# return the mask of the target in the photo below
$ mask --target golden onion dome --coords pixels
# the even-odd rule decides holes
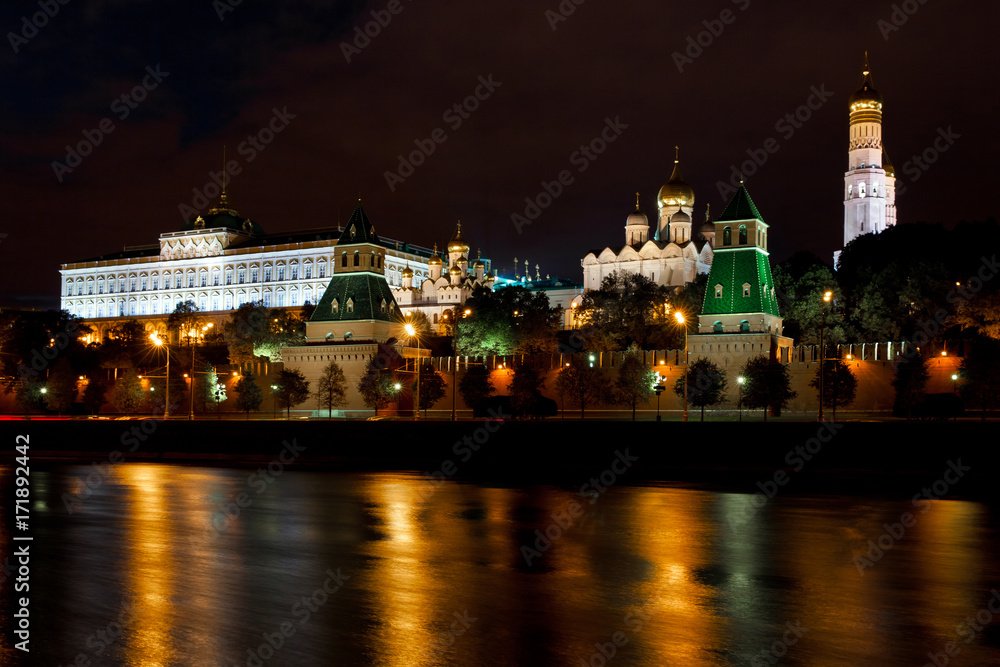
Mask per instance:
[[[444,264],[438,255],[437,246],[435,243],[434,248],[433,257],[429,261],[429,265],[435,266],[439,266]]]
[[[457,226],[457,230],[455,235],[448,244],[448,253],[457,253],[468,254],[470,247],[461,236],[461,224],[459,220]]]
[[[866,51],[862,83],[860,87],[849,99],[849,107],[852,112],[865,109],[874,109],[881,110],[884,100],[882,96],[873,86],[870,68],[868,64],[868,57]]]
[[[695,201],[693,189],[684,181],[679,165],[679,155],[675,160],[675,165],[669,180],[660,188],[657,198],[658,207],[669,206],[693,206]]]
[[[407,265],[402,272],[402,277],[407,278],[412,278],[414,274],[414,272],[410,269],[408,265]]]
[[[453,265],[449,271],[450,275],[461,275],[462,271],[457,265]]]

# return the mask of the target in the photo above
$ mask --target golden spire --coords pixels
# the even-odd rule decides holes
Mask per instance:
[[[228,207],[227,194],[227,176],[228,174],[226,166],[227,162],[226,147],[224,144],[223,159],[223,175],[222,190],[220,198],[220,207],[224,208]]]
[[[679,146],[675,146],[675,164],[679,164]]]
[[[867,77],[870,73],[869,59],[867,49],[865,52],[865,57],[863,73]]]
[[[640,197],[640,193],[636,191],[636,212],[640,212],[640,205],[639,201]]]
[[[706,222],[710,222],[710,204],[709,202],[706,206]]]

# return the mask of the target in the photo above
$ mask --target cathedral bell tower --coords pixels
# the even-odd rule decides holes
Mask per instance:
[[[882,121],[883,97],[873,87],[871,72],[866,52],[861,86],[849,99],[849,122],[850,134],[848,170],[845,174],[844,197],[844,247],[860,235],[881,232],[896,223],[894,171],[884,150],[882,138]],[[835,265],[839,260],[839,251],[834,257]]]

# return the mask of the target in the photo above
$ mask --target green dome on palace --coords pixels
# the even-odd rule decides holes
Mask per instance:
[[[223,193],[218,203],[205,213],[187,221],[181,231],[192,231],[202,229],[226,228],[255,236],[264,235],[264,230],[254,221],[243,216],[228,205],[226,194]]]

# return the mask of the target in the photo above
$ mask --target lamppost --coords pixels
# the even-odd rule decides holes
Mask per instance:
[[[194,368],[195,358],[195,344],[198,338],[198,332],[193,328],[188,334],[191,351],[190,374],[189,407],[189,421],[193,420],[194,413],[193,410],[195,383],[195,372]],[[203,340],[207,330],[214,327],[214,323],[210,322],[201,328],[201,336]]]
[[[169,351],[169,347],[164,339],[160,338],[157,334],[154,333],[149,335],[154,345],[164,347],[166,354],[166,369],[165,392],[165,400],[164,419],[169,419],[169,399],[170,395],[169,390],[169,368],[170,362]]]
[[[657,410],[656,421],[661,423],[660,406],[660,395],[666,388],[662,381],[662,377],[657,371],[654,382],[653,389],[657,397]]]
[[[678,323],[684,327],[684,343],[685,353],[684,376],[684,397],[682,421],[687,423],[688,419],[688,351],[687,328],[685,317],[681,311],[676,311],[675,316]]]
[[[281,387],[278,385],[271,385],[272,395],[273,419],[276,420],[277,402],[277,393]]]
[[[743,386],[745,382],[745,377],[739,376],[737,379],[739,394],[738,404],[739,412],[739,421],[742,422],[742,396]]]
[[[420,342],[416,329],[411,322],[407,322],[403,327],[409,339],[416,339],[417,343],[416,374],[415,396],[414,400],[415,404],[414,409],[414,421],[419,420],[420,401],[419,403],[420,381],[420,364],[421,360],[420,353]]]
[[[953,393],[957,395],[957,379],[960,379],[959,378],[958,374],[953,374],[952,373],[951,378],[953,382]]]
[[[826,312],[825,304],[830,302],[833,294],[832,291],[825,291],[823,297],[824,304],[821,304],[820,360],[819,371],[820,380],[819,383],[819,397],[818,422],[824,422],[824,395],[825,375],[824,371],[825,359],[825,344],[824,339]]]

